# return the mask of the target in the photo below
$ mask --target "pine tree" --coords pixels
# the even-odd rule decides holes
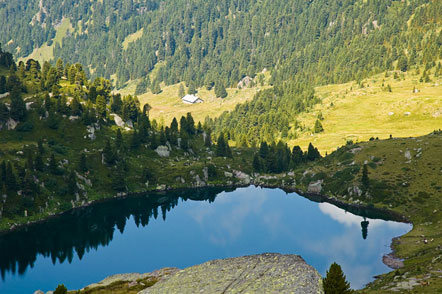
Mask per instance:
[[[216,152],[216,156],[221,157],[226,157],[227,155],[226,147],[226,143],[224,139],[224,134],[221,132],[219,136],[217,141]]]
[[[350,284],[346,280],[346,278],[341,268],[337,263],[333,263],[330,267],[326,274],[326,276],[323,280],[323,286],[325,294],[343,294],[352,293],[350,288]]]

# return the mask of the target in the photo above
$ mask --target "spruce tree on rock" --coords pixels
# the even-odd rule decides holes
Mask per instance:
[[[352,293],[352,290],[350,289],[350,285],[346,280],[346,278],[341,268],[337,263],[333,263],[330,267],[326,274],[326,276],[323,280],[323,286],[325,294],[343,294]]]

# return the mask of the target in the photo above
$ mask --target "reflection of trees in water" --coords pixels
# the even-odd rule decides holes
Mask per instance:
[[[168,192],[167,195],[153,194],[148,196],[134,197],[117,200],[113,200],[68,212],[59,217],[4,235],[0,237],[0,269],[3,280],[7,271],[23,275],[29,266],[33,267],[38,254],[51,258],[53,263],[57,262],[62,263],[66,261],[71,263],[74,257],[74,251],[81,260],[85,253],[93,249],[97,250],[101,246],[107,246],[112,240],[115,227],[122,233],[129,218],[133,216],[136,225],[147,226],[151,217],[157,218],[160,210],[162,218],[166,220],[166,214],[178,204],[180,197],[183,201],[192,200],[213,202],[218,194],[226,189],[219,188],[210,188],[199,190],[189,190],[178,192]]]
[[[364,240],[367,239],[368,231],[369,220],[368,222],[364,216],[364,220],[361,222],[362,236]]]

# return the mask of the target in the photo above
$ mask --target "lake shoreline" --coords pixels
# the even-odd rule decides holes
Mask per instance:
[[[373,207],[364,204],[354,203],[349,203],[323,194],[306,192],[292,186],[260,183],[256,184],[252,180],[250,184],[235,184],[231,185],[219,184],[210,184],[203,187],[178,188],[168,187],[164,190],[158,189],[134,192],[117,193],[114,196],[90,201],[82,205],[48,216],[36,221],[31,221],[17,225],[8,230],[0,231],[0,237],[19,230],[25,230],[29,227],[41,224],[50,220],[58,218],[71,212],[117,199],[124,199],[132,197],[139,197],[145,195],[155,195],[160,196],[168,192],[174,192],[194,190],[209,188],[219,188],[230,189],[245,188],[251,186],[273,189],[280,189],[287,193],[295,193],[302,197],[318,203],[329,203],[354,214],[365,216],[369,215],[375,218],[413,224],[407,217],[391,210]],[[382,262],[392,270],[399,268],[395,260],[399,260],[396,256],[393,244],[394,240],[402,236],[399,236],[392,239],[390,245],[392,252],[383,256]],[[391,261],[392,257],[394,257],[394,261]],[[401,262],[403,267],[403,260]]]
[[[391,210],[381,208],[371,207],[368,205],[356,203],[350,203],[322,194],[306,192],[297,188],[291,186],[260,183],[256,185],[253,181],[249,184],[234,184],[230,185],[224,184],[210,184],[205,186],[184,188],[180,187],[167,187],[165,190],[157,189],[133,192],[126,192],[118,193],[110,197],[106,197],[99,199],[89,201],[82,205],[77,206],[67,210],[55,213],[34,221],[29,221],[25,223],[14,224],[8,229],[4,230],[0,230],[0,237],[15,231],[21,230],[27,227],[40,224],[76,210],[85,208],[116,199],[123,199],[131,197],[137,197],[148,194],[155,194],[160,195],[169,192],[176,192],[195,189],[212,188],[219,188],[232,189],[243,188],[251,186],[274,189],[280,189],[287,193],[295,193],[312,201],[319,203],[325,202],[336,206],[352,213],[365,215],[367,212],[374,213],[375,217],[380,219],[389,220],[412,224],[412,222],[405,216]]]

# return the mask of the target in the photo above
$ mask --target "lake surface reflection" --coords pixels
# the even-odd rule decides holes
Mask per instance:
[[[341,265],[353,288],[360,288],[372,280],[374,275],[390,271],[382,262],[382,255],[389,253],[392,238],[407,233],[412,225],[354,215],[328,203],[316,203],[293,193],[288,194],[281,190],[250,187],[227,191],[216,188],[167,193],[163,195],[151,195],[110,201],[74,211],[41,224],[0,237],[0,269],[2,277],[0,284],[0,293],[32,293],[39,288],[44,291],[53,290],[59,283],[63,283],[70,289],[78,289],[116,273],[135,272],[148,272],[165,267],[176,267],[183,268],[215,259],[270,252],[300,255],[323,275],[334,260]]]

